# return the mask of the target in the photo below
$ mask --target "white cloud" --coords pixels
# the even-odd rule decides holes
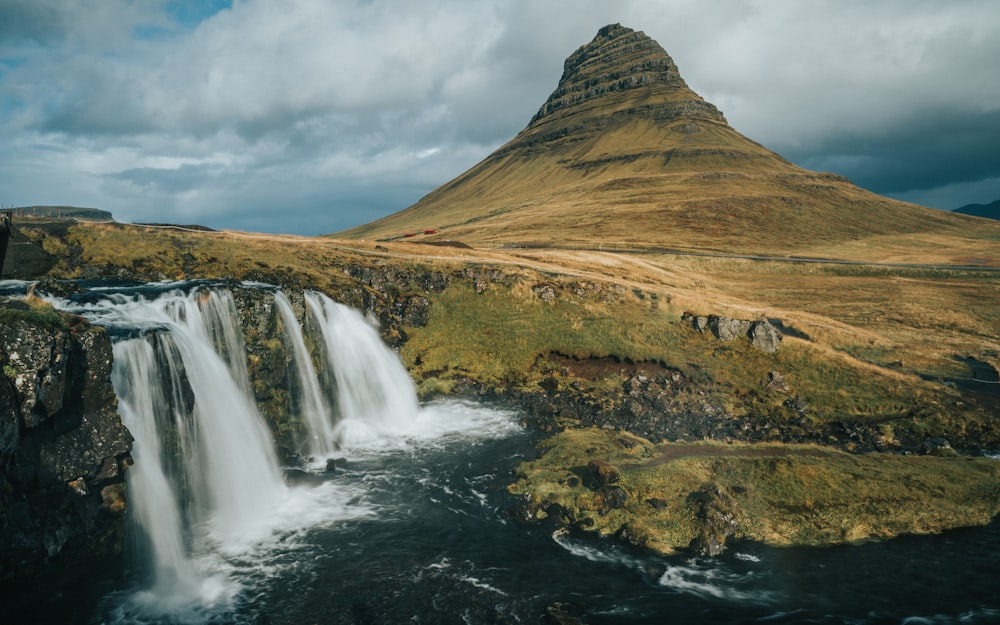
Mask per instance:
[[[167,212],[221,225],[265,224],[269,211],[253,209],[252,193],[289,204],[288,211],[264,230],[285,230],[292,212],[307,233],[330,232],[403,207],[484,157],[522,128],[556,85],[565,58],[606,23],[617,22],[647,32],[672,55],[690,86],[721,108],[736,129],[798,161],[870,172],[877,183],[882,163],[896,185],[907,183],[899,168],[933,168],[932,158],[957,159],[976,153],[981,165],[967,170],[978,177],[998,166],[964,129],[978,119],[995,121],[1000,103],[1000,80],[992,61],[1000,56],[1000,7],[991,1],[863,0],[751,0],[571,1],[485,0],[332,2],[328,0],[242,0],[199,21],[175,23],[164,0],[0,0],[0,128],[11,149],[0,155],[0,198],[6,203],[84,203],[103,207],[134,220],[168,220]],[[946,133],[961,127],[964,144],[950,148]],[[956,184],[960,172],[940,167],[943,184]],[[913,149],[922,136],[934,150]],[[940,124],[952,116],[963,124]]]

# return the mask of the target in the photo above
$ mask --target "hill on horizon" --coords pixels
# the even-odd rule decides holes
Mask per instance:
[[[978,204],[974,203],[963,206],[954,210],[955,213],[1000,220],[1000,199],[988,204]]]
[[[619,247],[629,249],[671,248],[789,255],[811,246],[836,246],[869,237],[919,233],[962,238],[983,225],[953,213],[893,200],[861,189],[842,176],[805,170],[732,129],[720,111],[688,87],[666,50],[643,33],[615,24],[601,28],[593,40],[567,57],[559,84],[523,131],[465,173],[437,188],[408,209],[335,235],[340,238],[394,240],[410,237],[427,242],[451,240],[479,246]],[[1000,230],[988,231],[985,238],[1000,240]]]
[[[33,206],[25,206],[8,209],[14,211],[15,217],[18,215],[25,215],[35,217],[58,218],[73,218],[97,221],[113,220],[112,212],[100,209],[70,206],[59,206],[35,205]]]

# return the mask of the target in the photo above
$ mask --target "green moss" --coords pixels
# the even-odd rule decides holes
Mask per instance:
[[[454,388],[455,384],[454,380],[444,380],[434,377],[429,377],[419,381],[417,387],[418,395],[422,401],[428,400],[436,397],[450,394]]]
[[[44,301],[37,298],[30,298],[23,302],[12,302],[0,308],[0,324],[7,325],[20,322],[49,329],[57,329],[62,330],[67,328],[66,316]]]
[[[733,537],[778,545],[831,545],[985,524],[1000,512],[1000,463],[992,460],[879,454],[854,455],[815,446],[765,445],[731,445],[712,443],[655,445],[628,434],[588,429],[562,432],[541,444],[542,457],[517,468],[517,481],[509,487],[513,493],[529,496],[540,511],[555,502],[570,512],[571,518],[589,520],[576,525],[604,534],[616,534],[624,529],[632,542],[664,553],[686,548],[702,529],[689,499],[704,484],[715,484],[735,502],[738,529]],[[589,459],[605,460],[621,470],[621,486],[629,495],[625,508],[602,512],[602,492],[585,487],[581,476]]]
[[[667,315],[649,315],[648,306],[630,299],[620,304],[597,303],[563,292],[550,303],[545,302],[522,284],[510,289],[496,288],[478,294],[467,284],[458,284],[431,296],[430,320],[425,328],[414,329],[402,352],[403,360],[419,375],[440,375],[434,372],[447,372],[453,376],[466,375],[485,382],[519,385],[528,382],[538,356],[554,352],[580,357],[622,355],[638,360],[675,360],[668,350],[671,342],[664,338],[678,330]]]

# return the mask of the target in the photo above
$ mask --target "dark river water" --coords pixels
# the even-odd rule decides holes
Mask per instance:
[[[240,623],[300,625],[338,623],[579,623],[600,624],[667,623],[870,623],[931,624],[1000,622],[1000,524],[929,537],[910,537],[883,543],[828,549],[778,549],[742,544],[720,559],[663,558],[631,552],[598,537],[553,535],[551,528],[522,526],[506,519],[511,498],[504,490],[516,465],[533,454],[534,436],[516,426],[516,415],[463,404],[439,406],[434,433],[342,459],[333,474],[292,471],[289,477],[302,498],[290,503],[306,521],[240,553],[205,563],[217,576],[198,605],[176,605],[136,591],[127,581],[93,605],[78,599],[72,614],[63,611],[53,622],[110,623]]]

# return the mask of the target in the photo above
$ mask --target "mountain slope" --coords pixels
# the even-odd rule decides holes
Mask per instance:
[[[592,41],[569,56],[557,88],[522,132],[474,167],[404,211],[337,235],[346,238],[393,239],[435,228],[437,234],[417,236],[430,240],[456,240],[475,245],[520,245],[661,247],[789,254],[807,244],[836,244],[869,236],[915,232],[945,232],[953,235],[968,230],[969,221],[948,213],[891,200],[860,189],[841,176],[804,170],[731,129],[721,112],[690,89],[665,51],[645,34],[615,24],[601,29]]]
[[[955,213],[1000,220],[1000,199],[989,204],[969,204],[954,210]]]

